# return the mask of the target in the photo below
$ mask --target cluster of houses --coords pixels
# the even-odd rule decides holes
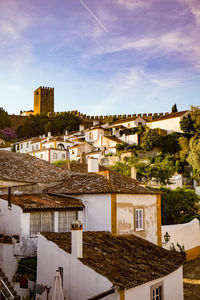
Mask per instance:
[[[84,125],[80,125],[79,130],[71,132],[66,131],[63,136],[55,137],[49,132],[47,136],[45,135],[28,139],[15,144],[15,151],[21,153],[28,153],[31,155],[49,162],[54,162],[60,160],[67,160],[65,159],[80,161],[84,153],[86,161],[89,157],[98,158],[100,163],[104,165],[103,158],[108,155],[116,155],[116,145],[121,144],[125,142],[129,144],[138,144],[138,133],[134,134],[126,130],[135,128],[141,125],[146,126],[152,129],[159,128],[166,131],[166,134],[174,131],[177,132],[181,132],[180,126],[180,122],[183,118],[188,116],[189,111],[182,111],[169,114],[150,121],[145,117],[137,116],[121,119],[110,124],[99,124],[99,121],[95,120],[93,122],[93,126],[88,128],[84,128]]]
[[[142,186],[136,179],[127,177],[99,166],[97,158],[88,158],[88,164],[76,164],[66,169],[61,169],[44,160],[22,153],[16,153],[0,150],[0,236],[11,237],[10,242],[0,242],[0,260],[2,286],[6,286],[2,274],[6,275],[11,283],[17,268],[19,259],[23,257],[37,257],[37,266],[36,287],[47,287],[42,290],[37,288],[36,299],[50,299],[56,270],[60,270],[62,277],[63,292],[65,300],[74,300],[99,299],[114,300],[148,299],[183,300],[183,280],[182,267],[185,257],[180,254],[162,248],[164,241],[161,228],[161,193]],[[15,283],[14,287],[20,297],[29,295],[29,288],[22,289]],[[99,128],[85,130],[85,138],[93,138],[89,133],[99,132]],[[27,149],[37,145],[42,141],[35,140],[35,144],[28,144]],[[49,135],[49,140],[44,141],[45,145],[52,143]],[[55,145],[59,145],[60,141],[52,138]],[[18,299],[15,293],[12,299]],[[35,148],[36,153],[41,150]]]

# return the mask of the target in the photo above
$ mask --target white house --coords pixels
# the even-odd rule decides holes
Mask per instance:
[[[65,150],[69,149],[73,144],[73,142],[69,141],[65,136],[63,137],[55,137],[47,138],[47,140],[42,143],[42,148],[44,149],[49,148],[47,149],[51,148]]]
[[[84,131],[85,133],[85,140],[88,142],[93,143],[101,137],[99,136],[103,136],[104,134],[104,128],[98,125],[96,126],[95,126],[91,128],[89,128]]]
[[[66,300],[89,300],[96,299],[119,300],[130,300],[134,299],[147,300],[147,299],[154,300],[160,299],[171,300],[183,300],[183,289],[182,266],[185,258],[181,255],[161,248],[141,238],[131,235],[113,235],[110,233],[102,231],[98,232],[82,232],[81,226],[78,222],[72,225],[72,232],[67,234],[59,233],[43,233],[39,235],[38,244],[37,277],[37,283],[48,286],[52,286],[56,270],[60,268],[62,276],[64,296]],[[41,295],[37,295],[38,299],[46,299],[46,292]]]
[[[68,151],[63,149],[49,148],[44,148],[42,149],[30,152],[28,153],[31,155],[43,160],[45,160],[51,163],[55,162],[59,160],[67,160],[69,158]]]
[[[112,171],[107,170],[96,173],[81,174],[77,173],[68,174],[65,181],[58,185],[46,189],[47,192],[77,197],[82,200],[85,206],[84,213],[80,219],[83,223],[83,227],[84,231],[88,231],[92,230],[99,231],[105,230],[113,233],[114,234],[124,234],[131,233],[142,237],[156,244],[161,246],[161,198],[159,193],[143,187],[139,185],[137,181],[128,177]],[[97,168],[94,168],[90,171],[95,172]]]
[[[191,111],[187,110],[186,111],[182,111],[168,114],[157,119],[147,123],[146,125],[151,129],[159,128],[165,130],[169,133],[173,132],[182,132],[180,126],[180,121],[182,121],[184,117],[187,117]]]
[[[115,148],[117,144],[120,144],[124,142],[120,139],[116,137],[112,136],[100,136],[100,138],[96,140],[93,144],[94,147],[102,150],[108,150],[109,152],[116,153],[116,148]]]
[[[107,128],[112,128],[113,132],[113,135],[115,131],[114,128],[116,128],[116,129],[121,127],[122,126],[127,128],[131,128],[141,126],[139,125],[144,125],[146,124],[146,120],[145,120],[140,116],[133,116],[135,117],[130,117],[123,119],[118,120],[111,124],[112,125]]]
[[[80,143],[73,146],[69,148],[69,152],[70,160],[79,160],[83,152],[86,153],[90,152],[94,150],[93,146],[87,142],[82,142],[84,143]]]

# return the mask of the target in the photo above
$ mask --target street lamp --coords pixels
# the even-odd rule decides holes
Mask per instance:
[[[168,232],[167,231],[164,235],[164,241],[166,242],[163,242],[163,245],[165,245],[169,242],[170,238],[170,236]]]

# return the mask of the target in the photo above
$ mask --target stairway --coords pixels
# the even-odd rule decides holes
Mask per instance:
[[[8,280],[8,278],[7,278],[1,268],[0,270],[0,274],[1,290],[1,295],[0,299],[5,300],[20,300],[20,298],[14,290],[12,285]]]

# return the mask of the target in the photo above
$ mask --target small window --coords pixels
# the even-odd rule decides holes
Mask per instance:
[[[143,209],[136,209],[135,212],[135,230],[138,231],[145,229],[142,227],[144,227],[143,224]]]
[[[53,153],[53,159],[57,159],[57,153]]]
[[[40,158],[43,159],[43,154],[40,154]]]
[[[93,139],[93,133],[91,131],[89,134],[89,139]]]
[[[38,232],[44,231],[51,232],[53,231],[53,213],[48,212],[44,212],[40,213],[41,212],[30,213],[30,235],[33,237],[37,237]]]
[[[21,149],[23,149],[23,144],[19,145],[21,146]]]
[[[128,127],[130,128],[131,127],[131,123],[128,123],[127,126]]]
[[[32,147],[32,151],[36,150],[35,149],[34,144]]]
[[[39,145],[37,144],[36,146],[36,150],[39,150]]]
[[[29,143],[27,143],[26,145],[27,149],[29,147]]]
[[[154,285],[150,287],[151,291],[150,289],[150,293],[151,295],[150,300],[163,300],[163,282],[161,282],[159,283]]]
[[[65,154],[62,154],[62,159],[65,159]]]
[[[59,212],[59,232],[67,232],[71,231],[71,224],[72,222],[77,220],[77,212],[75,211],[68,211],[64,212]]]

